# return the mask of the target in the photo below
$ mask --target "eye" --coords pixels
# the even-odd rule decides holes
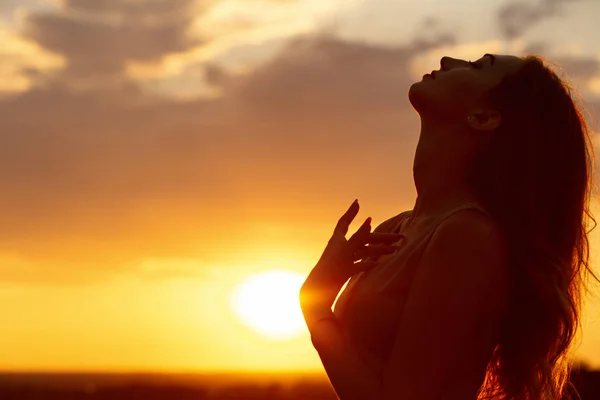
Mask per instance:
[[[481,65],[476,63],[477,62],[468,61],[470,62],[468,62],[471,67],[472,65],[472,67],[477,69],[481,69],[482,66]]]

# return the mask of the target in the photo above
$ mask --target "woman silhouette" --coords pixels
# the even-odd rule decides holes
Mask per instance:
[[[598,280],[588,265],[588,225],[595,221],[588,210],[592,188],[592,147],[584,118],[571,96],[571,89],[537,56],[485,55],[475,62],[443,57],[440,70],[426,75],[409,89],[409,100],[421,118],[421,130],[413,167],[417,197],[414,208],[386,220],[371,232],[370,217],[347,241],[345,235],[360,206],[356,200],[340,219],[323,254],[300,290],[300,301],[311,339],[339,399],[462,400],[491,398],[525,400],[560,399],[568,382],[570,346],[579,326],[581,294],[589,274]],[[331,312],[332,304],[349,277],[350,281]]]

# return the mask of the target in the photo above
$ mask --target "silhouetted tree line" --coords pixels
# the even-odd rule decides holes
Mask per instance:
[[[143,383],[115,386],[75,388],[55,388],[44,385],[31,385],[15,384],[3,379],[0,388],[0,400],[31,400],[35,399],[54,400],[189,400],[201,400],[205,399],[220,400],[337,400],[337,398],[328,382],[303,382],[287,386],[276,383],[266,385],[234,384],[223,388],[215,389],[182,384],[171,385]],[[577,390],[582,400],[600,400],[600,370],[593,370],[581,365],[573,370],[570,379],[573,385]]]

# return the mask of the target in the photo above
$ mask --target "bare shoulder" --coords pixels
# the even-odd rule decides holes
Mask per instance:
[[[504,276],[508,273],[508,249],[505,236],[497,222],[490,216],[476,210],[467,209],[456,212],[442,222],[437,228],[433,235],[427,252],[430,259],[444,259],[448,262],[456,261],[455,271],[460,270],[464,272],[474,272],[478,274]],[[472,271],[464,271],[468,268]]]

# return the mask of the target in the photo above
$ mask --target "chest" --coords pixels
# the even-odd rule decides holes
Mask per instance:
[[[402,240],[401,249],[394,254],[379,258],[380,264],[377,268],[354,277],[340,296],[336,305],[334,312],[353,341],[371,357],[381,362],[385,361],[393,343],[401,316],[407,300],[411,285],[422,251],[420,238],[408,235]]]

